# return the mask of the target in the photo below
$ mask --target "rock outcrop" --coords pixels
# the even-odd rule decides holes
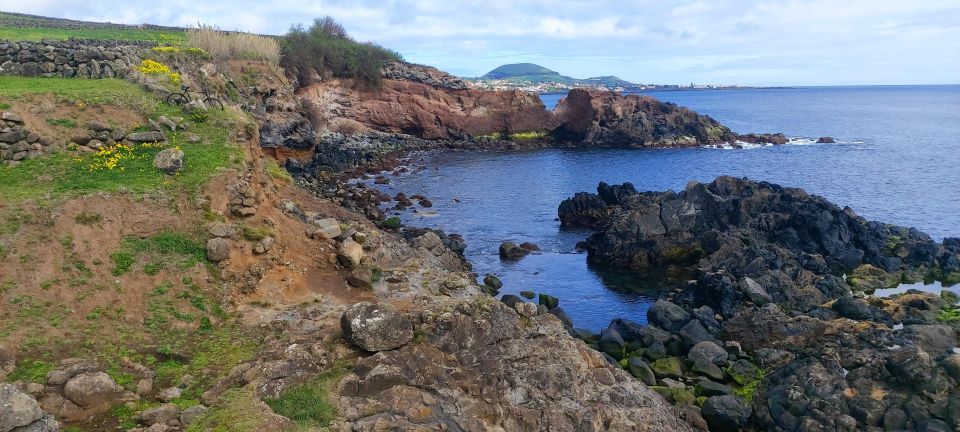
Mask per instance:
[[[522,317],[513,308],[491,299],[477,299],[456,304],[450,312],[427,309],[420,311],[417,326],[420,340],[396,349],[379,352],[358,362],[353,372],[342,380],[339,387],[341,412],[355,431],[414,428],[427,430],[498,431],[526,430],[547,431],[682,431],[691,429],[661,397],[621,369],[612,367],[602,355],[569,336],[560,321],[548,313]]]
[[[770,295],[776,302],[804,310],[849,293],[849,287],[835,272],[851,272],[864,265],[876,267],[882,273],[907,273],[908,278],[920,279],[929,274],[949,278],[960,271],[960,250],[950,238],[940,245],[918,230],[867,221],[848,208],[841,208],[822,198],[794,188],[730,177],[720,177],[708,184],[692,183],[682,192],[634,192],[632,185],[616,186],[600,185],[597,195],[578,195],[561,203],[559,213],[565,226],[586,226],[598,230],[583,243],[591,263],[643,271],[673,266],[695,268],[709,274],[698,281],[698,292],[713,299],[710,305],[729,317],[734,302],[749,299],[754,302]]]
[[[690,183],[682,193],[636,192],[632,185],[600,186],[598,194],[579,194],[560,205],[564,226],[588,226],[598,231],[583,244],[591,262],[642,271],[665,268],[684,269],[692,276],[648,310],[648,326],[616,319],[599,335],[584,336],[613,358],[627,360],[627,368],[647,380],[644,364],[653,372],[657,390],[677,405],[689,405],[699,396],[702,416],[712,430],[860,430],[879,427],[888,430],[947,430],[960,426],[960,381],[956,373],[959,323],[948,318],[958,307],[956,297],[911,291],[888,298],[869,297],[861,291],[911,278],[929,277],[953,280],[960,269],[958,241],[950,238],[939,244],[916,230],[866,221],[854,213],[797,189],[723,176],[708,184]],[[604,343],[614,331],[621,337],[617,344]],[[845,279],[836,275],[842,271],[852,275]]]
[[[708,116],[701,115],[691,110],[647,96],[635,95],[624,96],[609,92],[592,91],[585,89],[574,89],[569,92],[568,96],[560,101],[555,110],[558,126],[551,134],[558,140],[591,147],[687,147],[735,141],[736,137],[730,130]]]

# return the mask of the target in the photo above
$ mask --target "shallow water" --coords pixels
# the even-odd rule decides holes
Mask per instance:
[[[803,143],[828,134],[843,144],[797,144],[738,150],[704,149],[629,150],[615,149],[556,149],[526,152],[442,152],[425,156],[428,171],[392,178],[392,184],[379,187],[389,193],[424,194],[434,202],[429,215],[405,212],[401,216],[407,225],[435,227],[462,234],[467,242],[467,256],[479,274],[497,274],[504,282],[503,294],[530,290],[556,295],[577,326],[598,331],[618,316],[645,322],[647,308],[668,283],[662,278],[644,278],[587,267],[584,255],[574,252],[574,245],[589,233],[560,230],[555,216],[558,204],[578,191],[594,191],[598,182],[633,182],[639,190],[681,190],[689,180],[708,182],[720,174],[743,176],[807,189],[870,219],[918,228],[936,239],[960,234],[960,86],[934,86],[926,87],[866,87],[677,92],[656,92],[655,97],[673,101],[710,115],[740,132],[783,132]],[[504,240],[535,242],[544,250],[511,264],[499,261],[497,247]]]

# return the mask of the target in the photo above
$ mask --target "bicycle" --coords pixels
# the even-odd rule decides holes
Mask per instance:
[[[183,85],[181,87],[182,93],[172,93],[166,97],[166,103],[169,105],[185,105],[190,103],[194,100],[190,96],[190,87]],[[193,93],[201,94],[203,95],[202,102],[206,105],[213,108],[218,108],[224,111],[224,106],[220,100],[215,97],[211,96],[207,87],[203,87],[200,92],[193,91]]]

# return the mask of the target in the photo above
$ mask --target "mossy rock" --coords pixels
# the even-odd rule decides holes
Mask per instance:
[[[683,375],[683,363],[681,359],[677,357],[667,357],[656,360],[650,366],[650,367],[656,377],[661,379],[666,378],[681,378]]]
[[[898,273],[888,273],[869,264],[864,264],[854,270],[847,278],[847,282],[853,289],[863,291],[872,291],[878,289],[896,287],[902,282],[902,276]]]

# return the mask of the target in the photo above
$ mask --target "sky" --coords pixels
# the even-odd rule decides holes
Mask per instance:
[[[313,18],[329,15],[340,21],[356,40],[375,42],[400,52],[407,61],[430,65],[460,76],[479,76],[504,63],[532,62],[577,78],[612,74],[636,83],[673,84],[736,84],[756,86],[892,84],[960,84],[960,0],[873,0],[681,1],[631,0],[627,1],[497,0],[469,1],[445,0],[375,1],[369,0],[321,1],[165,0],[85,1],[69,0],[0,0],[0,10],[77,19],[135,24],[146,23],[181,26],[205,23],[224,29],[282,35],[293,23],[310,23]]]

